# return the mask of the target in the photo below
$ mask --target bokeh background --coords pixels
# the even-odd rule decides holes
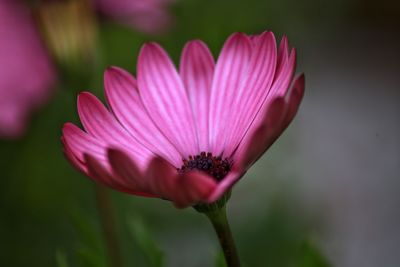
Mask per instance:
[[[284,266],[393,267],[400,266],[400,140],[400,72],[400,5],[398,1],[346,0],[333,1],[247,0],[180,0],[170,6],[169,11],[174,22],[159,34],[145,32],[100,16],[98,35],[95,44],[99,60],[84,66],[56,60],[59,69],[58,82],[50,101],[33,114],[26,133],[21,138],[0,140],[0,266],[110,266],[97,200],[104,191],[96,189],[91,181],[73,169],[63,157],[60,139],[62,124],[67,121],[77,122],[76,105],[77,91],[88,90],[103,98],[102,73],[107,65],[122,66],[134,74],[138,52],[144,41],[155,40],[160,42],[177,63],[182,48],[187,40],[198,38],[206,41],[216,57],[226,37],[233,32],[257,33],[267,29],[273,30],[278,37],[287,34],[290,42],[298,50],[298,71],[306,73],[306,94],[298,115],[287,131],[235,187],[228,208],[228,215],[244,266]],[[166,201],[128,196],[121,193],[108,191],[115,222],[123,266],[163,266],[212,266],[222,266],[216,238],[208,221],[192,209],[178,210]],[[1,34],[0,44],[8,34]]]

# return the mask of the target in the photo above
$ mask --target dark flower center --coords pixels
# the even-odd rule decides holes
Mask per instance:
[[[193,156],[189,155],[188,159],[183,159],[183,163],[182,167],[177,172],[184,173],[188,172],[192,170],[197,170],[205,172],[211,176],[215,178],[216,181],[221,181],[227,174],[231,169],[232,164],[227,158],[223,159],[219,156],[217,157],[212,155],[212,153],[201,152],[200,154]]]

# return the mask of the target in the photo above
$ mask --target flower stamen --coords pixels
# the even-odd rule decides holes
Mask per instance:
[[[177,169],[179,173],[185,173],[193,170],[197,170],[205,172],[211,176],[217,181],[221,181],[228,173],[231,169],[232,164],[227,158],[223,159],[219,156],[213,156],[212,153],[201,152],[200,154],[194,156],[190,155],[187,159],[183,159],[183,163],[182,167]]]

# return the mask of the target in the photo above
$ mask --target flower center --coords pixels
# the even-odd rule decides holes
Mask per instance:
[[[212,155],[212,153],[201,152],[201,153],[195,156],[189,156],[188,159],[183,159],[183,163],[182,167],[178,169],[178,172],[183,173],[188,172],[192,170],[197,170],[205,172],[211,176],[215,178],[216,181],[221,181],[227,174],[231,169],[232,164],[227,158],[223,159],[220,156],[216,157]]]

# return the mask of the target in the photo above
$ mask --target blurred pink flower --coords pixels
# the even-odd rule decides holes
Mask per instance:
[[[158,33],[166,29],[171,24],[171,18],[168,11],[169,6],[175,1],[173,0],[93,0],[101,13],[125,24],[132,26],[141,31],[149,33]]]
[[[55,73],[44,48],[34,27],[29,11],[18,1],[1,0],[0,3],[0,137],[14,138],[20,136],[24,132],[27,122],[32,110],[37,108],[47,100],[52,91],[51,88],[55,79]]]
[[[304,92],[304,75],[293,80],[296,61],[295,49],[289,50],[287,38],[283,37],[278,50],[273,32],[265,32],[260,35],[252,36],[236,33],[229,37],[224,46],[216,64],[207,46],[199,40],[189,42],[182,52],[179,73],[163,49],[155,43],[144,44],[139,56],[137,80],[127,72],[116,67],[108,68],[105,73],[105,92],[110,111],[92,94],[85,92],[78,96],[78,112],[85,131],[70,123],[64,124],[62,140],[66,156],[74,166],[97,182],[126,193],[164,198],[173,201],[176,206],[181,208],[198,203],[210,203],[219,199],[275,141],[295,116]]]

